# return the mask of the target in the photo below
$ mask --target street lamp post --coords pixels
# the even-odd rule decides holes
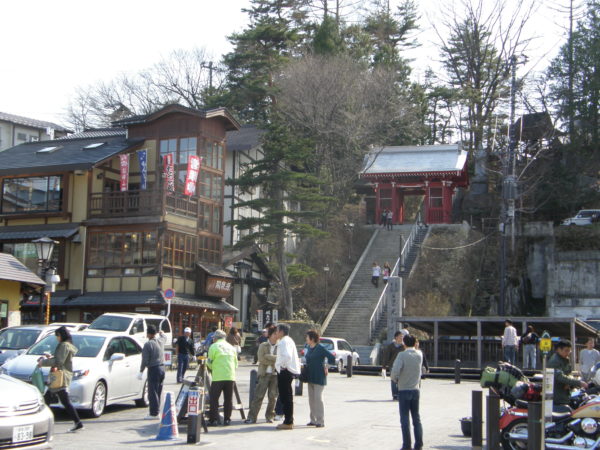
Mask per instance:
[[[54,248],[54,246],[59,243],[47,237],[43,237],[32,242],[35,246],[38,259],[38,263],[40,267],[40,273],[41,277],[44,281],[48,282],[46,279],[49,268],[49,263],[51,259]],[[39,322],[42,323],[43,317],[43,304],[46,291],[46,287],[42,286],[40,298],[39,317]],[[49,313],[46,321],[47,323],[49,320]]]
[[[239,261],[233,265],[236,269],[237,274],[240,285],[240,306],[243,310],[244,292],[244,280],[247,279],[251,272],[252,266],[243,261]],[[246,321],[247,330],[250,331],[251,330],[250,303],[248,300],[245,310],[246,314],[245,323]]]

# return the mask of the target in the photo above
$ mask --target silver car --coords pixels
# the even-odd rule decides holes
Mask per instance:
[[[352,365],[354,366],[360,364],[359,355],[346,340],[332,337],[321,337],[319,343],[334,355],[336,361],[334,365],[330,365],[330,369],[336,369],[341,373],[347,365],[347,360],[348,356],[352,355]],[[305,364],[305,356],[307,349],[307,345],[300,351],[301,362]]]
[[[25,352],[30,347],[52,333],[61,326],[65,326],[72,331],[79,331],[87,327],[87,324],[69,323],[55,323],[48,325],[28,325],[8,327],[0,330],[0,366],[9,360]]]
[[[128,334],[87,330],[72,334],[73,343],[78,350],[73,360],[73,379],[69,388],[69,396],[75,408],[84,410],[93,417],[100,417],[107,405],[135,401],[137,406],[148,406],[147,393],[146,370],[141,381],[137,377],[141,363],[141,346]],[[38,359],[45,353],[54,353],[57,343],[55,336],[51,335],[34,345],[25,353],[11,360],[1,367],[0,371],[25,381],[30,381]],[[42,368],[44,377],[47,381],[49,367]],[[61,407],[60,403],[51,405]]]
[[[54,423],[53,414],[46,405],[38,389],[33,386],[6,375],[0,375],[0,421],[0,448],[6,448],[25,447],[29,448],[46,447],[52,438]]]

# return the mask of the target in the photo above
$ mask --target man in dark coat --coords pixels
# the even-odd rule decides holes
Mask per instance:
[[[553,402],[555,406],[560,405],[568,405],[570,398],[570,391],[572,388],[579,387],[587,388],[587,382],[578,380],[571,375],[571,366],[569,358],[572,350],[572,343],[568,340],[560,340],[556,346],[556,351],[547,362],[547,367],[555,369],[554,378],[554,385]]]
[[[382,357],[382,368],[385,370],[391,370],[391,366],[392,367],[397,355],[404,350],[403,341],[403,337],[404,335],[402,331],[397,331],[394,335],[394,340],[388,345],[384,349]],[[394,381],[391,381],[391,388],[393,400],[398,400],[398,396],[397,385]]]
[[[187,327],[184,330],[184,335],[178,337],[175,348],[177,356],[177,383],[182,383],[189,364],[190,355],[195,356],[194,342],[191,336],[191,328]]]

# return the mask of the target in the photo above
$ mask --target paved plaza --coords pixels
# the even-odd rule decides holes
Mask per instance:
[[[390,381],[374,376],[355,376],[351,378],[332,372],[328,378],[328,384],[325,390],[325,427],[320,429],[304,426],[309,420],[306,389],[303,396],[295,398],[295,429],[291,431],[275,431],[275,424],[267,424],[264,420],[264,415],[259,415],[259,422],[254,425],[243,424],[239,412],[234,411],[231,426],[210,428],[208,434],[202,433],[199,446],[242,449],[277,448],[291,449],[314,448],[353,449],[398,449],[402,446],[397,403],[390,400]],[[66,433],[72,425],[62,412],[57,415],[54,439],[52,445],[54,449],[111,449],[131,447],[136,448],[186,448],[186,425],[179,426],[180,441],[154,441],[159,423],[141,420],[147,413],[146,409],[133,407],[133,403],[121,406],[108,407],[104,415],[97,419],[85,419],[85,430],[75,434]],[[457,385],[451,380],[439,380],[427,379],[422,382],[421,413],[425,438],[425,449],[470,450],[470,440],[462,436],[458,419],[470,415],[471,391],[480,387],[477,383],[465,382]],[[238,385],[245,407],[248,400],[249,373],[255,366],[243,362],[238,371]],[[175,381],[175,371],[168,371],[164,390],[177,393],[179,388]]]

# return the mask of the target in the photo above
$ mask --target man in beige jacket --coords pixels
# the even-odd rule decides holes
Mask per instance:
[[[277,337],[276,333],[277,329],[274,325],[268,329],[268,340],[260,345],[258,349],[258,381],[254,397],[251,403],[247,418],[244,422],[248,424],[256,423],[258,415],[265,395],[268,391],[268,403],[265,415],[267,423],[272,423],[275,415],[274,409],[278,393],[278,388],[277,373],[274,367],[276,361]]]

